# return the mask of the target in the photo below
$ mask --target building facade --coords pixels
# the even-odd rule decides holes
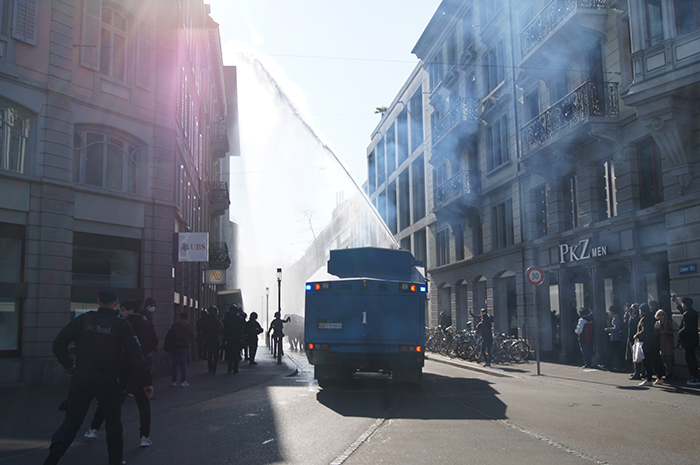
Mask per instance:
[[[95,308],[98,289],[108,286],[118,289],[121,300],[154,298],[158,304],[153,321],[161,338],[180,312],[189,312],[193,322],[199,309],[216,303],[217,285],[205,285],[205,270],[230,268],[231,258],[224,237],[230,237],[227,210],[230,202],[226,182],[229,122],[236,120],[235,108],[227,107],[236,88],[227,88],[227,81],[235,83],[235,70],[224,73],[218,29],[202,0],[0,0],[0,141],[0,384],[35,384],[56,382],[63,376],[51,352],[51,344],[60,329],[79,313]],[[209,263],[178,263],[179,232],[209,232]]]
[[[518,334],[539,343],[544,358],[575,363],[581,355],[573,332],[581,307],[590,307],[595,314],[596,350],[600,362],[607,358],[605,327],[609,320],[606,312],[610,305],[655,300],[670,309],[670,294],[700,298],[697,262],[700,257],[699,141],[698,94],[700,87],[700,9],[698,0],[574,0],[533,1],[444,0],[413,49],[425,71],[423,86],[426,217],[401,224],[402,192],[415,190],[410,176],[407,189],[392,186],[393,153],[375,147],[393,145],[388,111],[371,145],[368,158],[369,190],[390,225],[398,215],[396,236],[415,251],[405,237],[426,226],[428,270],[431,283],[430,323],[436,325],[438,312],[445,311],[459,328],[465,326],[473,314],[486,307],[495,317],[495,331]],[[535,265],[545,272],[545,281],[536,287],[525,280],[525,271]]]

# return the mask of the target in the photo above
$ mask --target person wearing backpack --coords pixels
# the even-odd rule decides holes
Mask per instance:
[[[187,361],[190,345],[195,340],[194,328],[188,323],[188,314],[184,312],[180,314],[180,319],[172,326],[172,335],[174,351],[173,354],[172,377],[172,385],[174,388],[177,384],[178,367],[180,368],[181,382],[181,387],[185,387],[189,386],[187,381],[186,370]]]
[[[593,333],[593,315],[589,308],[583,307],[580,312],[580,317],[574,332],[578,335],[580,348],[584,358],[584,368],[592,368],[592,361],[593,349],[592,345]]]

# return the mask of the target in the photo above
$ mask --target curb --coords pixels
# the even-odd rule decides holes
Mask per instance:
[[[503,373],[478,366],[473,366],[468,362],[464,362],[447,358],[440,357],[433,354],[429,355],[425,353],[425,359],[434,361],[440,363],[466,369],[488,375],[499,377],[514,378],[515,376],[509,374]]]

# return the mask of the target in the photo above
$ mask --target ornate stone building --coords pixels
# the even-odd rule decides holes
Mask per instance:
[[[517,333],[539,343],[544,357],[574,363],[580,355],[573,330],[580,307],[592,307],[596,318],[596,352],[602,361],[606,356],[606,310],[610,305],[655,300],[670,308],[670,293],[700,299],[700,279],[696,269],[700,254],[699,139],[698,94],[700,87],[700,8],[697,0],[496,0],[444,0],[413,49],[425,70],[411,76],[373,135],[368,152],[369,193],[402,244],[416,253],[415,233],[425,227],[431,294],[429,322],[435,325],[439,311],[447,312],[458,327],[464,327],[472,313],[485,306],[495,317],[496,331]],[[402,187],[405,153],[425,157],[425,216],[404,215],[402,207],[422,201],[411,175]],[[419,101],[424,113],[422,146],[412,146],[400,129]],[[536,288],[525,280],[525,271],[533,265],[545,270],[545,282]],[[422,87],[415,97],[409,89]],[[535,310],[540,324],[535,332]]]
[[[224,73],[218,29],[202,0],[0,0],[0,325],[0,384],[31,384],[56,382],[62,376],[51,352],[51,342],[61,328],[79,313],[96,307],[97,290],[108,285],[118,289],[121,300],[154,297],[158,306],[153,319],[161,337],[179,312],[189,312],[193,321],[199,309],[215,303],[217,286],[203,284],[203,272],[210,268],[227,269],[232,261],[224,238],[228,236],[228,186],[221,172],[227,172],[227,151],[237,155],[237,138],[231,148],[228,135],[237,116],[235,106],[229,105],[235,92],[235,69]],[[177,234],[181,232],[209,232],[209,263],[177,263]]]

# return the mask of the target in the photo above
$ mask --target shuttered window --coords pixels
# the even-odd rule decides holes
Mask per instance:
[[[12,29],[12,38],[37,46],[38,21],[38,0],[15,0],[14,3]]]

